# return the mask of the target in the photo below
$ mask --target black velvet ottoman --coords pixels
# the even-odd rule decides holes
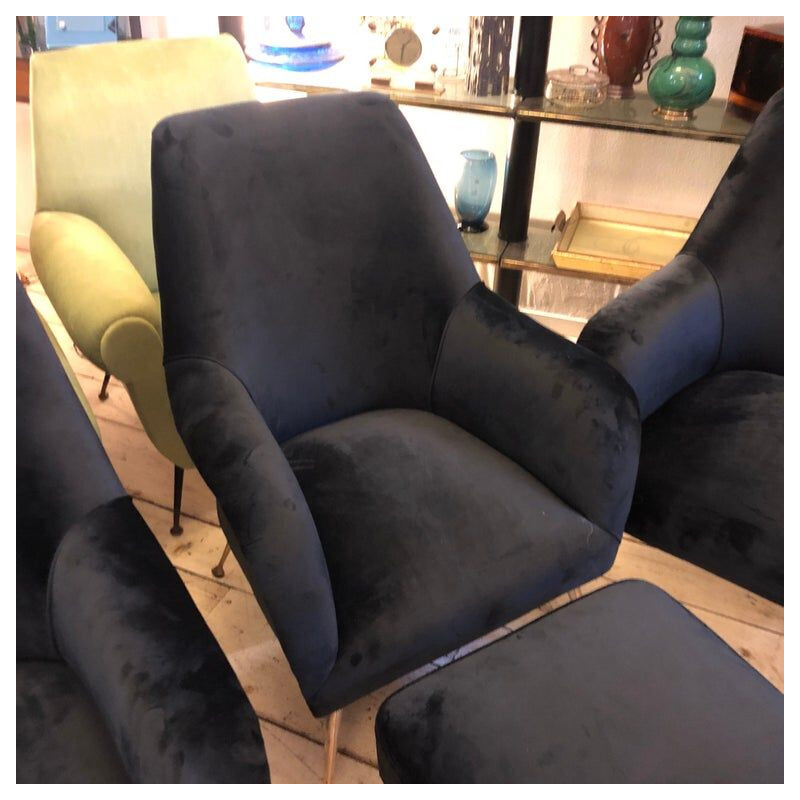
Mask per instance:
[[[783,782],[783,696],[709,629],[660,589],[641,581],[627,581],[610,586],[558,610],[491,645],[398,691],[383,703],[376,721],[379,769],[384,782],[426,783],[703,782]]]

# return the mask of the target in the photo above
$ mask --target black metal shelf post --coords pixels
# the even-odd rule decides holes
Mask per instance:
[[[525,122],[515,117],[514,127],[502,200],[499,237],[507,242],[522,242],[527,236],[541,122]],[[521,19],[514,86],[516,94],[522,98],[543,96],[552,24],[552,17],[523,17]],[[497,283],[497,292],[514,305],[518,305],[523,272],[500,267]]]

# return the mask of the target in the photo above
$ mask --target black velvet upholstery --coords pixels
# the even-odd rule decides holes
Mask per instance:
[[[379,768],[385,782],[424,783],[630,783],[783,782],[783,696],[710,630],[664,592],[644,582],[630,581],[607,587],[561,609],[393,694],[380,708],[376,721]]]
[[[375,407],[427,407],[432,369],[443,329],[452,308],[477,281],[476,272],[415,137],[397,108],[380,94],[358,93],[268,104],[254,102],[169,117],[153,133],[154,233],[160,267],[168,283],[160,284],[166,359],[198,354],[224,364],[242,380],[278,442],[311,428]],[[191,298],[187,297],[182,268],[191,266]]]
[[[735,369],[756,370],[783,375],[784,177],[783,90],[779,90],[766,105],[734,158],[682,252],[696,258],[707,267],[719,287],[723,326],[717,370]]]
[[[633,286],[594,315],[583,329],[578,342],[602,356],[625,377],[636,393],[641,416],[644,421],[676,393],[713,370],[718,359],[723,322],[718,289],[713,277],[703,264],[691,256],[680,254],[665,267]]]
[[[783,526],[782,503],[783,465],[783,90],[767,104],[740,148],[681,253],[667,266],[630,289],[596,314],[585,327],[578,342],[602,356],[624,376],[636,393],[643,425],[642,453],[637,492],[626,530],[778,602],[783,602]],[[704,378],[731,371],[750,375],[720,383],[705,383]],[[725,459],[712,459],[726,436],[737,445],[724,447]],[[741,398],[721,397],[721,392],[742,390]],[[702,479],[698,477],[698,463],[704,463]],[[764,469],[755,475],[753,464],[761,464]],[[737,423],[730,422],[734,405]],[[743,501],[729,504],[731,496]]]
[[[170,563],[123,490],[82,407],[21,285],[17,282],[17,595],[17,779],[22,782],[260,782],[270,780],[258,721],[236,677]]]
[[[18,661],[16,672],[17,710],[17,783],[129,783],[130,779],[107,727],[96,706],[68,666],[58,661]]]
[[[630,487],[635,478],[639,429],[630,392],[624,381],[588,351],[573,344],[512,308],[482,284],[478,284],[454,310],[443,339],[432,388],[432,410],[465,428],[520,464],[585,516],[611,532],[621,531],[630,505]],[[581,469],[575,469],[573,461],[580,453]]]
[[[381,95],[355,93],[268,104],[241,104],[167,118],[153,132],[154,236],[162,304],[167,382],[175,420],[189,453],[218,500],[221,522],[314,714],[326,713],[605,570],[613,559],[631,497],[639,444],[639,422],[631,389],[597,356],[551,334],[484,290],[419,146],[398,108]],[[561,435],[568,430],[576,450],[566,455]]]
[[[85,413],[21,283],[16,283],[17,343],[16,379],[17,405],[16,425],[17,588],[17,658],[55,658],[56,654],[47,622],[46,602],[51,563],[65,531],[96,507],[123,496],[125,492],[107,461],[103,447]],[[104,466],[100,469],[91,469],[98,463]]]
[[[783,377],[759,372],[729,371],[702,378],[677,394],[652,416],[644,427],[641,466],[628,529],[646,541],[709,570],[775,602],[783,603],[784,539],[783,454]]]
[[[217,498],[226,533],[258,600],[278,638],[300,684],[310,696],[320,688],[335,662],[338,645],[336,614],[327,566],[314,521],[292,470],[244,386],[220,364],[202,359],[184,358],[168,363],[169,395],[177,424],[189,452]]]
[[[429,412],[397,409],[364,413],[303,434],[287,442],[283,450],[298,479],[318,529],[329,570],[339,625],[339,645],[336,663],[324,687],[308,701],[317,713],[330,711],[407,672],[609,569],[616,553],[618,540],[565,504],[523,468],[457,426]]]

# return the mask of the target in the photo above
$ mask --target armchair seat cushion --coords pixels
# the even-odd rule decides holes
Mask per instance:
[[[614,537],[573,510],[531,474],[488,445],[447,420],[428,412],[396,409],[363,413],[292,438],[283,449],[303,491],[316,525],[329,570],[339,629],[339,652],[331,673],[309,705],[320,716],[453,649],[494,629],[551,598],[604,572],[612,563],[618,542]]]
[[[26,661],[17,663],[17,783],[126,783],[130,780],[98,710],[71,670],[64,663],[53,661]]]
[[[714,572],[773,601],[783,603],[783,377],[765,372],[732,371],[713,374],[686,387],[649,418],[643,426],[641,458],[637,486],[626,530],[653,545]]]

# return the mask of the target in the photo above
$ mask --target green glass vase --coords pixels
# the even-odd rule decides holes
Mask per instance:
[[[694,117],[694,109],[704,104],[712,95],[716,80],[715,70],[710,62],[703,57],[707,47],[706,39],[711,30],[711,17],[694,17],[680,16],[676,25],[676,35],[672,45],[672,54],[661,59],[653,66],[649,74],[647,86],[650,97],[656,102],[657,106],[653,113],[669,120],[685,120]]]

